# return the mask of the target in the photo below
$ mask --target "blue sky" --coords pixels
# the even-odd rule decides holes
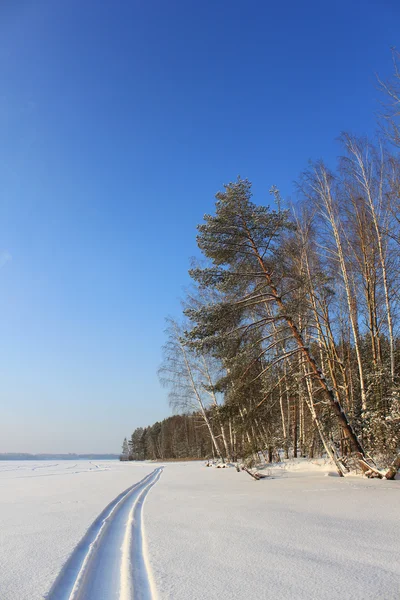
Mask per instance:
[[[180,315],[179,299],[188,283],[189,258],[196,254],[196,224],[212,209],[215,191],[239,174],[252,180],[257,201],[269,201],[268,190],[275,183],[286,198],[293,195],[293,182],[311,159],[323,158],[333,165],[339,150],[336,140],[342,130],[372,135],[379,103],[375,72],[384,77],[391,73],[390,46],[400,46],[400,6],[397,0],[279,2],[223,0],[186,1],[26,1],[1,3],[0,17],[0,451],[61,452],[119,452],[121,439],[135,428],[170,415],[165,391],[158,384],[156,372],[160,361],[165,315]]]

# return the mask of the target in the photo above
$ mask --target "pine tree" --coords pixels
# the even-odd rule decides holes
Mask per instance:
[[[226,294],[224,301],[188,315],[197,323],[191,333],[192,339],[202,339],[204,344],[218,332],[226,337],[236,328],[231,327],[239,318],[246,330],[273,322],[278,325],[281,332],[285,331],[288,347],[283,359],[298,353],[307,365],[309,378],[318,385],[325,401],[328,402],[352,448],[361,456],[365,456],[364,450],[340,403],[339,399],[330,386],[305,341],[296,317],[297,296],[295,292],[302,283],[287,267],[286,258],[282,250],[282,240],[291,227],[288,213],[284,211],[272,211],[267,207],[255,205],[251,200],[251,184],[246,180],[239,179],[225,187],[225,191],[217,194],[216,211],[214,216],[206,215],[204,224],[199,225],[198,246],[211,262],[211,266],[192,270],[191,275],[202,286],[213,286]],[[249,320],[249,310],[254,313],[256,309],[259,313],[253,323]]]
[[[128,461],[129,459],[129,448],[127,438],[124,438],[123,444],[122,447],[122,451],[120,456],[120,460],[123,461]]]

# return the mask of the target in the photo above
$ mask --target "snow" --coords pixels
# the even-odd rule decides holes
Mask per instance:
[[[306,461],[297,461],[286,466],[266,470],[272,477],[256,481],[244,472],[237,473],[235,469],[213,469],[197,463],[173,464],[167,466],[159,482],[147,499],[144,517],[151,567],[160,599],[188,600],[193,599],[291,599],[302,600],[398,599],[400,587],[400,538],[399,534],[400,482],[369,480],[358,477],[326,477],[325,474],[334,473],[331,466],[316,462],[307,466]]]
[[[0,461],[0,600],[40,600],[49,590],[62,566],[94,520],[116,496],[153,471],[154,465],[111,461],[90,462],[54,461],[35,462],[31,461]]]
[[[114,461],[88,462],[0,462],[0,600],[41,600],[50,590],[49,599],[124,600],[135,598],[166,600],[235,599],[371,599],[398,600],[400,585],[400,537],[398,533],[400,501],[400,481],[369,480],[359,477],[338,478],[328,463],[297,460],[264,469],[268,477],[259,481],[233,468],[221,469],[207,468],[204,462],[166,463],[163,470],[155,463],[121,463]]]

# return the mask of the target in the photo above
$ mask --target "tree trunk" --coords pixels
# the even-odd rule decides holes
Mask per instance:
[[[201,398],[195,383],[191,367],[188,360],[187,356],[186,351],[182,343],[179,342],[180,348],[182,352],[192,388],[198,402],[201,414],[209,431],[213,447],[221,460],[224,464],[225,461],[216,438],[215,437],[208,417]]]
[[[340,269],[342,274],[349,312],[349,317],[352,330],[357,360],[360,382],[360,388],[363,412],[367,410],[367,404],[363,368],[359,339],[358,326],[354,311],[354,303],[355,299],[350,286],[350,281],[345,259],[345,255],[339,230],[334,211],[334,206],[327,172],[323,166],[321,171],[316,174],[318,182],[318,186],[315,190],[318,194],[326,211],[324,216],[331,226],[336,246]]]
[[[298,439],[298,411],[297,400],[294,396],[293,401],[293,457],[297,459]]]
[[[382,241],[382,233],[378,215],[374,202],[370,179],[368,175],[369,170],[366,165],[360,149],[349,136],[346,140],[346,146],[356,159],[361,177],[362,184],[367,196],[369,206],[375,229],[383,282],[388,328],[390,352],[390,358],[391,378],[394,382],[395,372],[395,349],[393,328],[392,311],[391,309],[386,257]],[[382,205],[383,199],[381,181],[379,184],[379,201]]]
[[[204,355],[202,355],[204,365],[207,378],[210,388],[210,394],[212,398],[213,403],[217,412],[217,417],[225,450],[226,456],[228,460],[231,455],[229,448],[224,426],[220,418],[218,411],[219,406],[217,400],[215,393],[209,369]]]

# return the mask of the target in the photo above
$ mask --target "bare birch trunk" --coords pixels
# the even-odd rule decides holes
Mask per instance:
[[[358,178],[366,194],[370,211],[375,229],[383,283],[386,309],[388,328],[390,351],[391,379],[394,381],[395,373],[395,350],[392,313],[390,299],[386,257],[383,245],[381,227],[379,221],[379,216],[375,205],[370,178],[368,175],[368,165],[365,164],[365,160],[360,149],[351,138],[347,135],[346,144],[348,149],[354,157],[359,169]],[[382,180],[379,183],[379,205],[378,207],[379,213],[382,209],[383,196],[382,193]],[[383,164],[381,164],[381,171],[380,176],[382,179],[382,174]]]
[[[214,387],[211,378],[210,372],[204,355],[202,355],[203,361],[205,368],[205,372],[209,383],[211,398],[212,396],[212,401],[217,411],[219,406],[217,400],[214,390]],[[217,414],[218,423],[219,425],[227,459],[232,456],[230,452],[225,430],[223,423],[221,421],[219,414]]]
[[[309,378],[305,377],[306,384],[308,395],[308,403],[306,399],[306,401],[312,417],[312,419],[316,427],[325,450],[327,454],[335,465],[339,476],[343,477],[344,475],[343,469],[339,461],[336,450],[332,448],[326,437],[321,424],[314,405],[312,389],[312,384]],[[304,375],[306,372],[306,366],[303,361],[303,367]]]
[[[198,402],[201,414],[205,423],[207,427],[211,438],[212,444],[218,456],[222,462],[225,462],[222,454],[217,440],[212,429],[210,421],[208,417],[202,400],[195,383],[192,371],[187,355],[184,345],[179,341],[179,336],[177,336],[178,341],[184,360],[193,391]]]
[[[363,412],[367,410],[367,403],[364,377],[358,330],[358,326],[354,312],[354,298],[352,294],[348,272],[338,224],[335,216],[333,200],[328,175],[324,167],[321,167],[320,171],[315,173],[318,184],[314,186],[314,190],[318,195],[326,212],[323,212],[323,216],[329,223],[332,229],[336,247],[341,272],[344,284],[354,342],[359,373],[362,408]]]

